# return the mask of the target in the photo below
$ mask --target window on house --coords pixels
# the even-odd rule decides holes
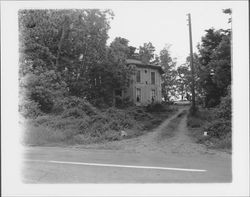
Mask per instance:
[[[142,89],[138,88],[136,90],[136,100],[137,102],[141,102],[141,90]]]
[[[141,77],[140,70],[137,70],[136,75],[136,79],[137,83],[140,83],[141,81]]]
[[[155,72],[151,72],[151,84],[155,84]]]
[[[156,93],[155,89],[152,89],[151,92],[151,98],[152,102],[154,102],[156,98]]]

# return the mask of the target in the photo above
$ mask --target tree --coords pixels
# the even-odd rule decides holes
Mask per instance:
[[[190,64],[183,64],[177,68],[178,77],[177,82],[177,88],[181,96],[181,100],[185,100],[183,99],[186,98],[189,100],[191,99],[189,95],[190,95],[191,91],[191,72],[189,67],[188,65]]]
[[[154,54],[155,48],[152,44],[151,42],[147,42],[149,43],[144,43],[142,47],[141,45],[139,48],[139,58],[140,58],[142,62],[147,64],[151,62],[150,61],[154,58]]]
[[[223,9],[223,13],[231,15],[230,16],[230,17],[228,21],[228,23],[232,23],[232,19],[231,14],[232,16],[232,11],[229,7],[228,9]]]
[[[111,42],[108,53],[109,57],[110,60],[115,62],[116,63],[121,63],[125,61],[127,59],[131,52],[131,47],[130,49],[128,45],[129,41],[127,39],[119,37],[117,37],[114,39],[115,40]]]
[[[107,32],[109,28],[109,21],[114,15],[108,10],[101,11],[96,9],[90,10],[23,10],[19,11],[19,48],[20,56],[19,63],[20,67],[19,71],[20,89],[24,89],[28,98],[38,102],[42,110],[47,113],[51,110],[56,99],[68,94],[80,96],[84,97],[89,87],[89,81],[91,81],[90,68],[94,67],[104,61],[106,56],[106,43],[108,36]],[[48,105],[48,97],[50,104]]]
[[[110,105],[114,104],[113,101],[113,94],[116,89],[122,90],[126,87],[128,83],[129,77],[132,71],[126,65],[126,61],[131,51],[128,45],[129,41],[125,38],[117,37],[111,43],[109,47],[107,47],[106,53],[106,57],[104,62],[93,67],[90,70],[91,81],[89,81],[90,86],[89,87],[87,97],[90,100],[96,105],[103,103]]]
[[[199,85],[205,93],[206,107],[212,107],[218,105],[220,102],[220,98],[225,96],[227,93],[227,88],[231,83],[231,30],[218,30],[210,29],[206,31],[206,35],[202,39],[202,43],[198,46],[199,54]]]
[[[175,68],[176,66],[176,61],[173,60],[170,55],[169,48],[170,50],[170,45],[166,45],[160,52],[159,61],[160,59],[160,64],[163,69],[164,73],[162,76],[163,83],[162,84],[162,94],[164,98],[165,101],[169,101],[171,97],[175,97],[176,95],[176,80],[177,72]]]
[[[136,58],[135,55],[138,55],[134,52],[136,51],[136,47],[130,46],[129,47],[129,51],[128,58]]]

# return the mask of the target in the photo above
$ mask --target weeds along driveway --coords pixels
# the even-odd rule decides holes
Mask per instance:
[[[198,144],[193,141],[188,135],[188,130],[186,124],[187,119],[188,107],[181,107],[173,116],[165,120],[164,122],[151,132],[147,133],[144,135],[135,138],[120,140],[122,141],[115,141],[97,144],[83,145],[79,145],[73,146],[73,148],[94,149],[99,149],[119,151],[125,151],[141,153],[147,153],[154,154],[152,153],[162,154],[176,154],[186,156],[194,156],[206,154],[213,155],[229,156],[228,154],[219,151],[207,149],[205,145]]]
[[[159,140],[160,136],[165,132],[163,131],[168,131],[167,128],[170,122],[178,118],[179,115],[184,113],[187,108],[180,108],[172,117],[168,118],[155,129],[151,132],[146,133],[145,135],[139,136],[135,138],[126,139],[119,141],[114,141],[102,143],[85,145],[77,145],[72,147],[77,148],[98,149],[105,149],[118,151],[118,150],[122,151],[137,152],[143,153],[144,152],[158,151],[162,150],[162,148],[163,142],[162,144],[163,138]],[[176,132],[172,130],[172,134]],[[176,129],[178,125],[177,124],[175,129]]]
[[[180,109],[177,113],[165,121],[157,128],[153,131],[145,135],[130,139],[99,144],[83,145],[73,146],[64,148],[62,147],[42,147],[28,148],[25,153],[26,163],[24,170],[24,180],[29,183],[73,183],[133,183],[150,183],[159,182],[163,183],[174,182],[230,182],[232,178],[231,165],[231,155],[214,150],[209,150],[204,146],[194,143],[188,135],[188,131],[186,125],[187,112],[188,108],[185,107]],[[167,170],[128,168],[123,166],[148,166],[190,169],[200,169],[205,172],[186,172]],[[94,166],[98,164],[111,166]],[[113,165],[120,165],[124,167],[116,167]]]

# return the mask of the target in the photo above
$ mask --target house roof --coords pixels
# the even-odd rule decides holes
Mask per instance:
[[[163,69],[159,66],[158,65],[150,64],[146,64],[139,60],[132,59],[128,59],[126,60],[127,64],[134,64],[138,67],[144,68],[148,68],[157,69],[161,74],[164,73]]]

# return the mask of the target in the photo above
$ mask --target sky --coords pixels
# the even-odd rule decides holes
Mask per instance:
[[[117,5],[112,4],[110,8],[115,14],[114,19],[110,22],[111,28],[109,31],[109,37],[108,44],[116,37],[122,37],[129,40],[129,44],[138,48],[146,42],[151,42],[156,49],[155,53],[158,54],[163,49],[166,44],[171,44],[170,51],[172,58],[177,58],[177,66],[185,62],[186,58],[189,54],[189,35],[187,18],[187,14],[191,13],[192,27],[193,49],[197,53],[197,44],[201,41],[201,37],[205,35],[205,30],[213,27],[216,29],[226,29],[230,28],[230,24],[228,22],[229,15],[223,13],[221,9],[232,8],[232,2],[228,1],[199,1],[193,2],[165,1],[147,2],[133,2],[121,3]]]

